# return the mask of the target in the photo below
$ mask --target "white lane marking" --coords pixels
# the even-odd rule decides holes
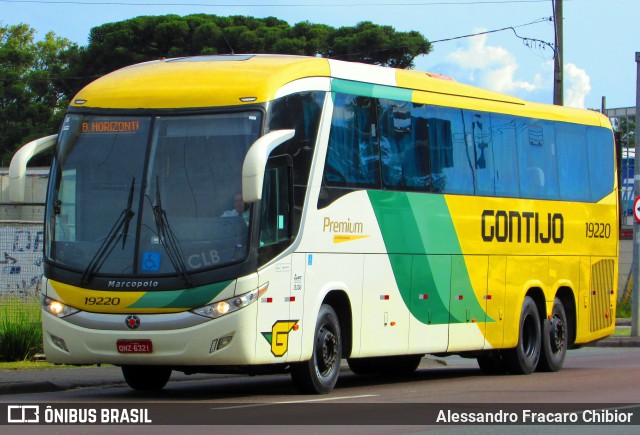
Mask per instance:
[[[273,402],[252,404],[232,406],[226,407],[221,407],[209,408],[215,410],[224,410],[237,409],[257,407],[269,406],[283,404],[289,404],[308,403],[326,401],[343,400],[364,398],[373,397],[379,397],[379,395],[368,394],[370,395],[343,396],[314,399],[302,400],[287,401]]]

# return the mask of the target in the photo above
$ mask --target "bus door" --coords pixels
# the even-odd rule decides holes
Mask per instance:
[[[280,256],[290,245],[292,240],[293,199],[291,158],[287,155],[269,158],[265,172],[262,199],[260,203],[260,217],[258,259],[260,265],[266,265],[259,270],[259,279],[260,285],[268,284],[268,289],[259,299],[257,327],[263,339],[258,338],[257,350],[257,363],[298,361],[301,350],[301,337],[298,331],[303,305],[302,296],[304,273],[304,263],[292,256]],[[271,262],[280,255],[277,261]]]

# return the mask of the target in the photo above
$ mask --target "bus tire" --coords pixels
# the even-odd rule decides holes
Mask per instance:
[[[486,374],[493,375],[505,374],[507,370],[500,351],[494,350],[495,351],[490,351],[485,354],[478,356],[477,359],[478,364],[482,372]]]
[[[138,391],[159,391],[166,385],[170,377],[172,371],[170,368],[159,366],[122,366],[121,369],[126,382],[129,386],[131,388]]]
[[[537,370],[548,372],[555,372],[561,369],[564,363],[565,358],[568,345],[568,327],[566,314],[562,303],[559,298],[555,298],[550,318],[544,320],[542,328],[542,348]]]
[[[337,315],[330,305],[322,305],[319,312],[315,330],[312,355],[309,361],[293,364],[291,368],[291,376],[295,386],[303,393],[320,394],[326,394],[333,390],[338,378],[342,353],[342,346],[341,331]]]
[[[541,324],[538,310],[535,302],[530,296],[526,296],[523,302],[519,325],[519,336],[517,346],[513,349],[508,349],[503,351],[503,359],[508,372],[514,374],[529,374],[535,371],[540,357],[541,349]]]

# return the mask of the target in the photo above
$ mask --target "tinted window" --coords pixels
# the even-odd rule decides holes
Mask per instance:
[[[376,128],[377,121],[376,114],[375,99],[342,94],[334,94],[334,107],[325,170],[325,180],[328,185],[334,185],[350,187],[370,187],[377,188],[379,184],[379,155]]]
[[[506,115],[496,115],[494,114],[490,116],[492,120],[491,127],[492,138],[491,140],[493,152],[495,171],[494,176],[495,192],[495,196],[516,197],[520,196],[519,185],[519,174],[516,141],[516,118]]]
[[[545,199],[557,199],[558,195],[557,181],[555,133],[550,122],[520,118],[517,122],[517,136],[518,158],[520,177],[520,192],[522,197]]]
[[[325,172],[325,182],[328,186],[358,188],[379,188],[404,191],[414,190],[427,192],[574,201],[598,201],[611,192],[613,185],[613,142],[610,130],[568,123],[538,120],[506,115],[383,99],[377,99],[336,94]],[[378,169],[381,174],[381,184],[378,178]]]
[[[613,136],[611,131],[607,129],[594,127],[587,127],[587,149],[589,165],[591,194],[591,201],[598,201],[613,191],[614,168],[613,155],[614,155],[613,142]]]
[[[438,180],[438,184],[444,193],[474,194],[474,187],[475,165],[473,161],[474,151],[473,141],[471,137],[471,131],[465,127],[464,110],[430,106],[427,109],[427,117],[429,129],[429,136],[432,170]]]
[[[590,183],[586,181],[589,179],[589,170],[587,150],[585,142],[587,127],[579,125],[563,123],[557,123],[555,127],[558,153],[558,168],[560,195],[560,199],[565,200],[583,200],[590,197]]]

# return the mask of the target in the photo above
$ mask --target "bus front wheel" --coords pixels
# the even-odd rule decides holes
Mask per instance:
[[[561,369],[563,365],[568,345],[568,335],[566,314],[562,303],[559,298],[555,298],[552,310],[551,317],[544,321],[542,329],[542,349],[540,358],[537,369],[540,371],[555,372]]]
[[[293,364],[291,368],[291,375],[295,386],[303,393],[322,394],[328,394],[334,387],[338,378],[342,353],[342,346],[341,331],[337,315],[330,305],[322,305],[318,315],[315,331],[312,355],[309,361]]]
[[[159,391],[166,385],[170,377],[172,370],[169,368],[158,366],[122,366],[121,369],[126,382],[130,388],[140,391]]]
[[[535,370],[539,360],[541,351],[541,324],[538,310],[535,302],[530,296],[526,296],[522,306],[519,327],[519,337],[517,345],[514,349],[508,349],[503,351],[503,360],[508,371],[513,374],[530,374]]]

